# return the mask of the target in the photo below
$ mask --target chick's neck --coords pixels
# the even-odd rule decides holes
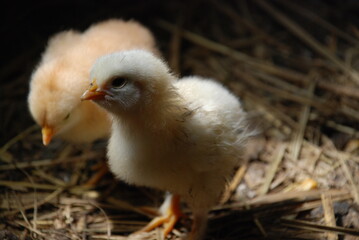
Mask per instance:
[[[180,135],[183,135],[184,129],[184,123],[190,112],[185,106],[183,99],[178,94],[175,89],[170,88],[159,97],[153,98],[150,103],[145,104],[137,111],[125,114],[121,114],[120,116],[115,116],[114,119],[121,122],[124,127],[131,135],[136,133],[141,134],[155,135],[160,136],[164,139],[172,138],[176,138]]]

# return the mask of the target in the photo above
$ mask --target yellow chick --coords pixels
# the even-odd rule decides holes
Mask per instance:
[[[144,49],[152,52],[158,54],[155,44],[154,38],[148,29],[137,22],[133,21],[125,21],[116,19],[112,19],[92,25],[83,33],[71,30],[62,32],[57,34],[51,38],[39,64],[32,74],[30,84],[30,91],[28,97],[28,103],[30,111],[34,119],[42,128],[43,144],[48,145],[53,137],[58,136],[70,142],[91,142],[97,139],[109,136],[111,123],[108,114],[101,108],[91,102],[80,102],[80,95],[85,91],[89,83],[89,75],[90,69],[96,59],[103,55],[122,50],[137,49]]]
[[[91,87],[82,95],[82,100],[92,100],[105,109],[113,116],[112,132],[108,147],[108,156],[110,168],[117,177],[131,184],[146,186],[169,191],[173,194],[167,215],[153,221],[150,227],[144,229],[149,230],[161,224],[165,225],[164,235],[169,234],[180,215],[178,203],[180,197],[189,205],[193,213],[193,223],[189,239],[201,239],[204,233],[209,209],[217,203],[233,170],[240,162],[245,142],[252,133],[247,127],[246,114],[242,109],[239,100],[232,94],[217,82],[199,77],[188,77],[178,80],[170,71],[166,63],[149,52],[141,50],[131,50],[111,54],[98,59],[91,70]]]

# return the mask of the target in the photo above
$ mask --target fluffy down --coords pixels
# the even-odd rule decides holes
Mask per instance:
[[[177,80],[170,72],[166,63],[146,51],[134,50],[116,53],[100,58],[94,65],[91,72],[92,86],[83,96],[84,99],[92,99],[113,115],[112,133],[108,147],[108,155],[110,168],[116,176],[131,184],[151,187],[169,191],[182,197],[193,210],[194,218],[194,225],[192,229],[192,239],[200,239],[203,233],[208,210],[218,201],[235,166],[239,165],[245,141],[253,133],[247,129],[246,114],[241,107],[239,100],[225,88],[213,80],[199,77],[188,77]]]
[[[66,140],[73,142],[90,142],[94,140],[108,136],[110,131],[110,120],[108,114],[101,108],[91,102],[80,102],[80,96],[85,90],[89,83],[89,72],[91,67],[97,58],[106,54],[121,50],[136,49],[145,49],[154,53],[158,54],[152,34],[142,25],[134,21],[127,21],[112,19],[91,25],[86,31],[82,33],[72,30],[62,32],[53,36],[49,41],[46,49],[39,64],[32,74],[30,84],[30,90],[28,98],[28,103],[31,114],[36,122],[43,128],[43,138],[45,145],[49,142],[52,136],[58,136]]]
[[[198,77],[188,77],[173,83],[175,98],[178,98],[175,106],[166,106],[167,101],[156,107],[162,108],[139,118],[146,120],[141,127],[137,128],[133,125],[116,116],[108,149],[108,155],[111,170],[122,179],[133,184],[153,187],[179,194],[194,208],[209,208],[217,201],[221,194],[227,179],[233,169],[239,162],[246,137],[245,114],[241,108],[239,101],[225,89],[216,82]],[[160,116],[150,116],[154,114],[173,115],[172,119],[156,121]],[[152,117],[156,122],[150,122]],[[152,126],[153,130],[147,128]]]

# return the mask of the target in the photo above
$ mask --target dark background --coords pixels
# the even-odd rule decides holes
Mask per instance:
[[[69,29],[84,30],[94,23],[103,20],[114,17],[129,19],[137,19],[146,26],[151,28],[153,18],[166,15],[162,4],[158,1],[143,1],[141,0],[129,1],[58,1],[8,1],[2,4],[2,8],[0,33],[2,45],[2,52],[0,56],[0,116],[0,145],[1,145],[33,123],[28,111],[26,103],[26,99],[28,91],[28,84],[31,73],[40,59],[41,55],[45,48],[49,37],[58,32]],[[174,2],[169,7],[177,8],[178,3]],[[165,44],[158,42],[161,49],[165,48]]]
[[[168,58],[168,46],[171,35],[154,24],[154,19],[161,18],[174,23],[181,18],[184,28],[204,35],[210,30],[212,19],[218,16],[209,13],[208,8],[213,8],[213,4],[208,4],[208,1],[201,0],[185,1],[136,0],[130,1],[117,1],[113,0],[97,1],[93,0],[69,1],[56,0],[52,1],[17,1],[4,1],[1,6],[2,12],[0,19],[1,52],[0,57],[0,146],[18,133],[33,123],[27,109],[26,100],[28,89],[28,83],[30,75],[40,58],[49,37],[57,32],[71,28],[79,30],[83,30],[93,23],[113,17],[128,19],[136,19],[153,31],[164,57]],[[351,24],[358,26],[359,2],[354,0],[338,1],[302,1],[304,6],[313,11],[319,10],[330,17],[327,21],[333,23],[338,27],[345,26],[346,19],[350,20]],[[234,6],[240,5],[238,1],[227,1]],[[191,72],[183,68],[181,74],[190,74]],[[228,23],[223,25],[223,29],[230,28]],[[247,1],[247,5],[251,8],[251,1]],[[189,43],[184,42],[183,49]]]

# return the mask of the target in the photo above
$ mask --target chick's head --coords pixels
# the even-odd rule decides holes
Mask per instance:
[[[43,143],[46,145],[50,142],[53,136],[60,135],[65,132],[78,122],[80,118],[77,113],[77,106],[81,103],[77,96],[79,96],[83,90],[80,85],[73,84],[73,82],[67,80],[75,78],[83,78],[87,75],[77,71],[65,71],[63,70],[65,63],[61,63],[53,61],[46,64],[33,73],[31,82],[30,83],[30,92],[28,98],[30,112],[34,119],[42,128]]]
[[[113,113],[118,113],[135,112],[154,107],[172,86],[171,82],[174,80],[166,64],[149,52],[141,50],[131,50],[114,53],[104,56],[98,59],[93,66],[91,72],[91,87],[82,95],[82,100],[93,100],[104,108]]]

